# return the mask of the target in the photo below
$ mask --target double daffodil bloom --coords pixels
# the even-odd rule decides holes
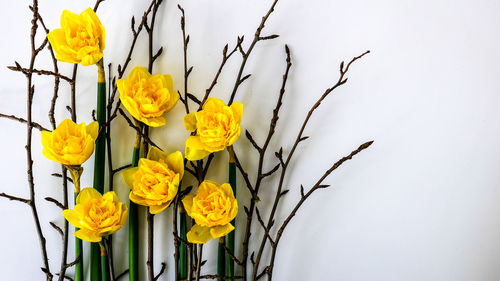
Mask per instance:
[[[76,204],[74,209],[68,209],[63,211],[63,215],[75,228],[80,228],[74,235],[83,240],[91,242],[100,242],[103,236],[110,235],[118,230],[125,224],[128,213],[127,206],[121,202],[113,191],[108,192],[103,195],[93,188],[86,188],[81,191],[76,199]]]
[[[150,214],[156,214],[166,209],[171,203],[177,194],[179,183],[184,174],[184,160],[182,154],[178,151],[168,154],[155,147],[151,147],[146,158],[139,159],[138,167],[130,168],[122,172],[122,177],[130,189],[129,199],[133,202],[140,205],[149,207]]]
[[[91,8],[88,8],[79,15],[67,10],[63,11],[60,22],[62,28],[51,31],[47,36],[52,47],[56,54],[56,58],[60,61],[71,63],[80,63],[85,66],[95,64],[102,59],[105,46],[105,30],[96,14]]]
[[[188,215],[195,220],[196,223],[187,234],[188,241],[192,243],[204,244],[213,238],[218,238],[226,235],[234,230],[234,226],[229,223],[236,217],[238,210],[238,205],[230,185],[226,183],[220,185],[214,181],[206,180],[199,185],[196,195],[187,195],[182,201],[184,207]]]
[[[129,113],[137,120],[151,127],[159,127],[165,125],[166,121],[163,115],[169,111],[175,106],[179,99],[179,94],[173,90],[173,81],[171,75],[160,75],[162,74],[151,75],[146,68],[137,66],[131,71],[126,79],[117,79],[117,85],[120,96],[120,100]]]
[[[54,131],[41,131],[41,137],[43,148],[42,153],[49,159],[67,166],[75,166],[80,165],[83,163],[93,154],[95,141],[98,135],[98,131],[99,127],[97,122],[93,122],[88,125],[84,123],[77,124],[68,119],[64,119],[57,127]]]
[[[204,104],[201,111],[188,114],[184,117],[184,124],[187,131],[196,131],[196,135],[188,138],[186,142],[185,153],[185,158],[191,161],[203,159],[211,153],[223,150],[228,146],[232,145],[238,138],[241,132],[240,124],[242,119],[243,107],[241,103],[235,102],[230,106],[225,105],[220,99],[210,97]]]

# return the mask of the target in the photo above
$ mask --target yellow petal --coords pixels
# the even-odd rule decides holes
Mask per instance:
[[[197,121],[196,120],[196,113],[190,113],[186,115],[185,115],[183,119],[184,125],[186,129],[186,130],[191,132],[196,130],[197,127],[196,126]]]
[[[125,95],[126,91],[126,79],[119,79],[116,81],[117,87],[117,88],[120,94],[120,99],[122,95]]]
[[[184,174],[184,159],[181,152],[180,151],[176,151],[176,152],[169,154],[166,159],[166,162],[169,168],[173,170],[175,172],[179,174],[180,179],[182,179]]]
[[[191,217],[191,210],[192,208],[194,195],[189,194],[191,195],[186,195],[182,200],[183,205],[189,217],[190,215]]]
[[[190,160],[191,161],[200,160],[204,158],[210,154],[211,152],[206,150],[204,145],[201,141],[199,136],[191,136],[186,140],[185,155],[186,159]]]
[[[65,119],[57,126],[56,130],[60,130],[61,129],[69,131],[73,131],[78,125],[70,119]]]
[[[139,167],[134,167],[132,168],[128,168],[121,172],[122,179],[123,179],[127,186],[131,189],[133,188],[134,178],[134,174],[137,172],[138,168]]]
[[[158,117],[152,118],[139,118],[138,120],[151,127],[160,127],[166,124],[166,121],[164,117],[162,116]]]
[[[98,122],[94,121],[87,125],[86,130],[87,134],[90,134],[93,139],[96,140],[98,135],[99,127],[99,126]]]
[[[41,133],[41,137],[42,145],[45,147],[50,147],[52,143],[52,132],[48,131],[42,131]]]
[[[74,233],[74,235],[82,240],[90,242],[99,242],[103,239],[101,237],[96,234],[91,232],[85,231],[85,229],[80,229]]]
[[[224,106],[226,106],[223,101],[217,98],[213,97],[209,97],[206,101],[203,106],[203,110],[214,111]]]
[[[145,67],[137,66],[133,68],[129,74],[127,80],[130,79],[137,80],[144,79],[148,79],[151,75]]]
[[[228,224],[220,226],[212,227],[210,229],[211,236],[214,238],[218,238],[226,235],[232,231],[234,230],[234,226],[229,223]]]
[[[149,150],[147,155],[147,159],[155,161],[159,161],[161,159],[165,161],[167,160],[168,154],[158,148],[154,146],[151,146]]]
[[[87,17],[92,20],[94,26],[97,30],[98,35],[101,35],[100,46],[100,51],[104,50],[105,46],[105,35],[104,28],[101,23],[95,12],[90,8],[88,8],[82,12],[81,16]]]
[[[86,188],[80,191],[79,195],[77,197],[76,202],[77,204],[84,203],[85,203],[92,199],[97,199],[102,197],[102,195],[95,189],[91,187],[87,188]]]
[[[161,205],[154,205],[149,207],[149,212],[152,214],[157,214],[161,212],[167,208],[170,205],[171,201],[168,202]]]
[[[66,220],[72,225],[77,228],[81,227],[80,221],[81,219],[79,213],[74,210],[70,209],[67,209],[63,211],[63,215]]]
[[[93,65],[100,61],[99,60],[105,55],[102,53],[98,53],[96,54],[90,54],[83,57],[80,63],[84,66]]]
[[[212,239],[212,236],[210,232],[210,228],[208,227],[200,226],[196,224],[195,224],[187,234],[187,238],[188,242],[192,243],[203,244],[207,242]]]
[[[243,104],[242,104],[238,102],[235,102],[231,104],[230,108],[232,109],[234,118],[237,123],[240,123],[242,119],[243,109]]]
[[[223,191],[228,197],[234,198],[234,196],[232,188],[229,183],[225,183],[220,186],[220,187]]]
[[[167,88],[171,94],[174,93],[175,93],[173,89],[173,80],[171,76],[172,75],[166,74],[168,75],[163,75],[164,79],[165,79],[166,85],[163,85]]]
[[[120,202],[117,195],[114,191],[110,191],[106,192],[103,196],[102,194],[103,199],[109,200],[113,202]]]
[[[139,205],[145,206],[149,206],[150,205],[148,200],[145,199],[136,195],[132,190],[129,194],[129,200]]]

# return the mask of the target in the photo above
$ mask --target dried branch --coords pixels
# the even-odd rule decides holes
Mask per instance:
[[[250,184],[247,173],[243,168],[235,153],[235,162],[247,185],[252,195],[252,199],[247,214],[247,219],[243,244],[243,254],[242,261],[244,265],[246,265],[248,257],[250,236],[251,234],[250,230],[252,225],[253,215],[255,209],[259,191],[263,180],[278,170],[281,165],[278,165],[268,172],[263,172],[264,161],[269,144],[275,132],[278,120],[279,120],[279,112],[281,108],[290,69],[292,65],[290,49],[285,44],[286,62],[286,69],[283,75],[282,83],[274,110],[273,108],[273,116],[270,121],[268,131],[265,142],[261,147],[251,138],[259,154],[259,162],[257,170],[257,177],[255,185]],[[243,274],[245,281],[247,277],[247,271],[246,266],[243,266]]]
[[[119,280],[123,277],[124,277],[129,273],[129,269],[126,269],[125,271],[120,274],[115,277],[117,278],[114,278],[114,281],[118,281]]]
[[[55,177],[62,178],[63,178],[63,175],[58,173],[52,173],[51,175]],[[73,183],[73,181],[70,177],[66,177],[66,181],[68,181],[72,183]]]
[[[129,126],[135,130],[146,142],[153,146],[158,147],[147,135],[143,133],[141,129],[137,126],[133,124],[132,120],[126,116],[126,114],[120,107],[118,110],[121,115],[122,115],[127,122]]]
[[[161,275],[165,272],[166,268],[166,263],[164,262],[161,263],[162,266],[159,273],[154,277],[154,281],[158,280]]]
[[[8,115],[0,113],[0,118],[4,118],[20,122],[21,123],[27,124],[28,122],[28,121],[22,118],[12,115]],[[31,122],[31,126],[41,131],[50,131],[50,130],[35,122]]]
[[[106,0],[97,0],[93,9],[94,11],[95,12],[96,12],[100,4]]]
[[[33,13],[30,38],[31,52],[30,64],[26,75],[27,81],[27,117],[26,121],[27,125],[27,139],[26,143],[27,167],[28,181],[30,193],[29,205],[30,205],[34,221],[37,234],[39,240],[43,263],[42,271],[45,273],[47,281],[52,280],[53,276],[50,271],[50,269],[46,245],[46,240],[42,230],[35,199],[35,189],[33,173],[33,162],[31,149],[33,124],[32,117],[32,110],[33,98],[35,89],[32,83],[32,79],[34,68],[35,58],[47,43],[48,41],[45,37],[44,41],[37,49],[35,41],[36,34],[38,27],[39,16],[38,11],[38,0],[33,0],[33,3],[30,9]]]
[[[182,8],[180,4],[178,4],[178,8],[181,12],[182,16],[181,17],[181,21],[180,21],[183,38],[183,49],[184,71],[184,96],[185,97],[180,100],[184,103],[186,114],[190,113],[188,100],[187,98],[189,93],[188,92],[188,78],[193,68],[192,65],[188,70],[187,56],[187,52],[189,41],[189,35],[186,36],[185,23],[186,22],[185,17],[185,12],[183,8]],[[179,93],[180,97],[183,97],[180,95]]]
[[[200,278],[198,279],[211,279],[228,280],[239,279],[243,279],[243,276],[236,276],[230,277],[215,275],[202,275],[198,277]]]
[[[44,199],[49,202],[54,203],[55,205],[63,210],[67,209],[67,206],[66,206],[57,200],[51,197],[45,197]]]
[[[203,105],[210,95],[211,92],[217,83],[219,77],[226,63],[233,54],[239,49],[241,49],[241,44],[243,43],[244,37],[244,36],[240,37],[238,36],[236,45],[235,46],[232,51],[228,54],[227,53],[228,49],[228,45],[226,44],[222,52],[223,56],[221,63],[215,76],[211,84],[208,89],[207,89],[203,98],[199,106],[198,111],[201,110],[201,109]]]
[[[255,280],[262,255],[266,244],[270,226],[274,223],[274,217],[282,195],[284,179],[290,162],[298,145],[303,139],[303,133],[313,113],[327,96],[338,87],[344,84],[347,80],[345,76],[351,64],[370,52],[366,50],[366,52],[354,58],[348,63],[346,68],[343,67],[344,63],[343,61],[340,65],[340,74],[336,83],[331,87],[327,89],[311,108],[303,122],[292,148],[284,162],[282,158],[283,154],[282,149],[276,154],[282,162],[282,167],[278,186],[271,211],[268,218],[267,225],[264,236],[262,238],[259,249],[257,253],[256,263],[254,265],[252,275],[252,280]],[[268,275],[268,277],[272,276],[272,269]]]
[[[29,206],[31,203],[32,202],[28,199],[23,198],[10,195],[2,192],[1,194],[0,192],[0,197],[3,197],[8,199],[12,201],[16,201],[28,204]]]
[[[7,66],[7,68],[13,71],[16,71],[21,72],[26,75],[32,73],[40,75],[47,75],[62,79],[72,84],[73,82],[74,81],[70,78],[59,73],[51,71],[45,70],[41,70],[35,69],[31,70],[26,68],[22,68],[17,62],[15,62],[16,66]]]
[[[62,229],[53,222],[49,222],[49,223],[61,236],[62,239],[64,237],[64,233]]]
[[[267,20],[273,11],[278,1],[279,0],[274,0],[270,8],[262,19],[260,24],[255,33],[254,38],[249,48],[245,52],[241,47],[240,49],[243,59],[239,69],[238,73],[228,104],[232,104],[234,100],[237,91],[242,82],[247,79],[249,75],[245,76],[243,79],[241,78],[247,61],[249,57],[257,42],[274,38],[275,35],[266,37],[261,37],[261,33],[264,27]]]
[[[302,191],[301,197],[299,201],[290,213],[282,224],[277,233],[274,246],[273,247],[269,266],[270,270],[267,271],[268,276],[268,280],[272,280],[272,269],[274,265],[277,249],[278,244],[282,236],[284,231],[290,222],[304,202],[316,191],[320,189],[329,187],[329,185],[323,185],[322,183],[332,172],[338,168],[345,162],[351,159],[356,155],[362,151],[368,148],[374,141],[369,141],[359,146],[356,150],[352,151],[349,155],[342,158],[333,164],[322,176],[305,195]],[[301,188],[303,190],[302,185]]]

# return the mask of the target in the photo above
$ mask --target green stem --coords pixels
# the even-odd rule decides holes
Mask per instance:
[[[229,183],[231,186],[236,199],[236,167],[235,163],[233,146],[228,147],[229,157]],[[235,233],[236,229],[227,235],[227,247],[232,254],[235,255]],[[226,274],[229,278],[234,276],[234,262],[230,256],[226,254]],[[233,220],[232,223],[234,227],[237,220]],[[232,278],[228,280],[233,280]]]
[[[94,178],[93,187],[102,194],[104,190],[105,157],[105,130],[100,131],[100,133],[96,141],[95,147]],[[98,71],[97,98],[97,120],[101,129],[106,121],[106,85],[103,64],[103,60],[101,60],[97,63]],[[98,243],[91,243],[90,263],[91,273],[91,281],[101,281],[100,247]]]
[[[138,206],[130,200],[129,215],[129,281],[139,281],[139,268],[138,270],[139,262],[138,257],[139,239]],[[137,167],[139,162],[140,154],[140,150],[141,138],[138,133],[135,141],[132,159],[132,167]]]
[[[183,280],[187,279],[187,267],[188,269],[187,260],[187,246],[182,242],[180,243],[179,258],[179,280]],[[181,205],[180,207],[179,205],[180,219],[180,237],[185,241],[187,241],[187,235],[186,237],[187,230],[187,226],[186,213]]]
[[[101,254],[100,252],[101,260],[101,269],[102,281],[110,281],[109,270],[109,266],[107,252],[103,244],[100,244],[100,248]]]
[[[225,277],[226,275],[226,270],[225,265],[226,267],[225,252],[224,247],[225,241],[224,237],[220,237],[222,238],[219,238],[218,247],[217,266],[217,274],[218,276]],[[226,279],[218,279],[218,281],[221,281]]]
[[[75,237],[75,258],[79,257],[78,261],[75,265],[75,281],[84,281],[83,264],[84,257],[83,256],[83,244],[81,239]],[[84,169],[80,166],[74,166],[66,165],[65,167],[69,170],[74,184],[74,205],[77,206],[77,198],[79,194],[80,190],[80,179]],[[79,229],[80,228],[75,228],[75,234]]]
[[[83,268],[83,244],[81,239],[75,237],[75,258],[79,256],[79,260],[75,265],[75,281],[84,281]],[[75,191],[74,196],[75,204],[76,206],[76,199],[78,195]],[[75,228],[75,234],[79,229],[80,228]]]

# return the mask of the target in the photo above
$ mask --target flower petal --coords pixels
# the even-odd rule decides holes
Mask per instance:
[[[238,102],[233,102],[230,107],[233,112],[233,117],[234,115],[235,120],[238,124],[241,122],[243,113],[243,104],[242,104]]]
[[[132,167],[134,168],[129,168],[122,171],[121,174],[122,178],[126,184],[130,189],[133,189],[134,178],[134,174],[137,172],[138,168],[139,167]]]
[[[74,235],[82,240],[84,240],[90,242],[99,242],[103,239],[102,238],[94,233],[86,231],[85,229],[81,229],[74,233]]]
[[[186,130],[191,132],[196,130],[197,127],[196,126],[197,121],[196,120],[196,113],[190,113],[186,115],[185,115],[183,119],[184,125],[186,129]]]
[[[91,187],[81,190],[80,192],[76,199],[76,204],[85,203],[92,199],[97,199],[102,197],[102,195],[95,189]]]
[[[195,224],[187,234],[187,240],[191,243],[204,244],[213,238],[210,232],[210,228],[208,227],[200,226],[196,224]]]
[[[62,213],[65,219],[72,225],[77,228],[81,227],[80,221],[81,219],[79,213],[71,209],[67,209],[62,212]]]
[[[190,215],[191,217],[191,210],[192,208],[194,195],[188,194],[190,195],[186,195],[182,200],[183,205],[189,217]]]
[[[191,136],[186,140],[185,155],[186,159],[190,160],[191,161],[200,160],[204,158],[210,154],[211,152],[206,150],[204,145],[201,141],[199,136]]]
[[[166,159],[166,162],[169,168],[173,170],[175,172],[179,174],[181,180],[183,178],[184,172],[184,159],[181,152],[179,150],[168,155]]]
[[[165,161],[167,160],[168,154],[158,148],[154,146],[151,146],[149,150],[147,155],[147,159],[155,161],[160,161],[158,160],[162,159]]]
[[[161,212],[167,208],[170,205],[171,201],[170,201],[166,203],[161,205],[153,205],[149,207],[149,212],[152,214],[157,214]]]
[[[211,236],[214,238],[218,238],[226,235],[232,231],[234,230],[234,226],[229,223],[228,224],[220,226],[212,227],[210,229]]]
[[[95,141],[97,138],[99,129],[99,125],[98,122],[94,121],[87,125],[86,130],[87,134],[91,135],[91,136]]]

